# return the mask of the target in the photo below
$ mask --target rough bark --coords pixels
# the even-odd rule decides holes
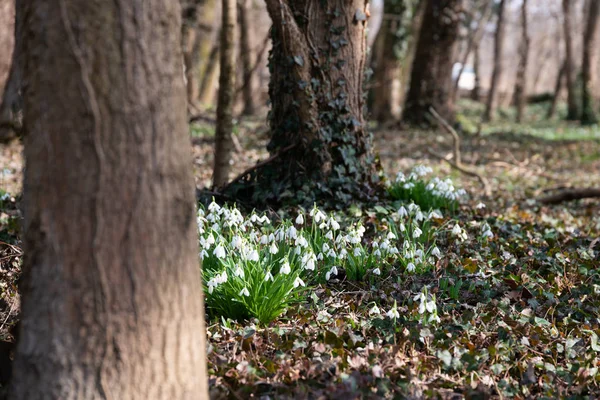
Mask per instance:
[[[582,77],[582,110],[581,123],[588,125],[598,123],[598,118],[595,111],[596,106],[593,94],[593,90],[597,74],[594,67],[596,64],[598,36],[598,28],[600,16],[600,1],[596,0],[589,3],[587,22],[584,35],[583,48]]]
[[[475,101],[481,101],[481,87],[480,70],[481,72],[480,63],[480,46],[478,42],[473,49],[474,58],[474,62],[473,66],[475,77],[475,81],[473,89],[470,95],[471,99]]]
[[[519,63],[517,69],[517,73],[515,89],[516,122],[521,123],[523,119],[525,108],[527,101],[527,96],[526,92],[527,86],[527,73],[529,57],[530,41],[528,27],[527,0],[522,0],[520,20],[521,22],[522,37],[519,49]]]
[[[490,121],[494,119],[495,114],[498,103],[498,88],[502,78],[503,66],[503,54],[505,31],[505,11],[507,0],[500,0],[498,8],[498,13],[496,30],[494,44],[494,63],[490,87],[486,104],[486,108],[483,117],[484,121]]]
[[[222,24],[220,40],[220,70],[215,137],[215,151],[213,177],[213,187],[221,187],[227,183],[229,178],[231,156],[233,147],[233,106],[235,90],[235,47],[236,15],[237,7],[236,0],[222,0]]]
[[[432,107],[446,120],[453,124],[455,117],[455,113],[452,92],[453,83],[452,78],[452,72],[458,39],[458,35],[460,23],[460,14],[462,10],[462,0],[428,0],[423,20],[413,64],[409,89],[403,114],[403,120],[409,124],[426,125],[432,124],[429,115],[429,108]]]
[[[563,26],[566,54],[565,65],[566,63],[565,77],[566,75],[567,97],[568,107],[567,120],[577,120],[579,117],[579,110],[576,89],[576,76],[574,56],[574,51],[572,35],[572,12],[571,8],[573,0],[563,0],[562,4],[563,12]]]
[[[370,139],[363,116],[364,97],[363,88],[366,51],[365,28],[368,11],[365,0],[337,0],[325,2],[318,0],[267,0],[267,9],[273,21],[272,35],[273,45],[270,57],[271,80],[269,90],[272,107],[269,115],[271,138],[268,148],[272,157],[270,162],[249,172],[228,188],[238,196],[252,199],[256,202],[281,201],[290,197],[296,202],[311,204],[317,198],[335,198],[338,205],[349,202],[351,198],[369,191],[368,186],[376,179],[375,166]]]
[[[254,32],[251,25],[252,21],[250,13],[252,4],[251,0],[238,0],[238,7],[239,31],[240,44],[239,48],[243,74],[243,83],[242,90],[243,106],[242,115],[252,115],[256,112],[254,87],[253,60],[252,48]]]
[[[9,72],[3,92],[2,98],[0,98],[0,143],[5,143],[14,139],[22,133],[22,124],[21,111],[22,107],[21,92],[21,78],[19,60],[21,38],[22,18],[22,14],[20,10],[14,9],[14,20],[13,35],[14,35],[12,56],[10,58],[10,67]]]
[[[547,119],[551,119],[555,116],[557,105],[560,98],[560,93],[562,89],[566,68],[566,62],[563,62],[559,71],[557,76],[554,90],[554,94],[552,100],[549,110],[548,109]]]
[[[17,346],[11,392],[11,399],[208,399],[205,359],[205,334],[201,279],[197,254],[194,189],[186,117],[186,102],[180,42],[181,16],[180,3],[168,0],[120,0],[109,2],[97,0],[47,1],[19,0],[24,17],[22,54],[24,85],[25,154],[24,199],[25,258],[23,271],[21,332]]]
[[[216,0],[188,0],[182,2],[182,13],[183,17],[182,30],[182,43],[186,75],[188,100],[191,105],[195,105],[198,100],[200,93],[200,86],[201,78],[206,70],[208,57],[212,48],[212,44],[216,39],[218,7],[219,2]]]

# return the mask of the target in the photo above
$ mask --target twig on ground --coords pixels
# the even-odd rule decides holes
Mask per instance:
[[[458,134],[443,117],[440,116],[432,106],[428,109],[432,115],[444,130],[452,136],[453,140],[453,155],[454,161],[451,160],[431,150],[427,150],[429,154],[446,162],[452,167],[465,174],[471,176],[476,177],[481,183],[486,197],[490,197],[492,193],[488,180],[480,174],[461,163],[460,144],[460,138]]]
[[[571,188],[552,195],[545,196],[537,199],[538,202],[542,204],[558,204],[562,202],[575,200],[587,198],[596,198],[600,197],[600,188]]]

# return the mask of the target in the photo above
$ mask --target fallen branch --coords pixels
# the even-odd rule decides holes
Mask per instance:
[[[486,197],[491,196],[492,192],[488,180],[480,174],[461,163],[460,142],[460,138],[458,134],[446,120],[438,114],[434,108],[430,106],[429,110],[432,115],[444,130],[452,136],[453,140],[453,155],[454,161],[443,156],[431,150],[427,150],[429,154],[446,162],[452,167],[461,172],[467,175],[475,177],[478,179],[482,186]]]
[[[600,198],[600,188],[574,188],[572,189],[568,189],[555,194],[543,197],[537,199],[538,202],[542,204],[557,204],[563,202],[582,199],[587,198]]]

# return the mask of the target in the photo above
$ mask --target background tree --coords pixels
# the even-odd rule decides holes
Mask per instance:
[[[520,17],[522,34],[521,42],[519,48],[519,62],[517,70],[517,74],[515,88],[515,92],[516,120],[519,124],[522,122],[527,100],[526,90],[527,88],[527,73],[529,57],[530,39],[528,29],[528,17],[527,10],[528,0],[522,0]]]
[[[252,47],[254,34],[251,24],[253,23],[251,13],[252,0],[238,0],[239,37],[240,39],[239,46],[242,68],[243,84],[242,88],[243,106],[242,115],[251,115],[256,112],[254,87],[253,80],[253,54]]]
[[[576,120],[579,118],[579,114],[576,87],[576,75],[574,57],[574,51],[572,35],[572,12],[571,8],[573,0],[562,0],[563,16],[563,23],[565,46],[566,51],[565,60],[565,74],[566,78],[568,110],[567,116],[567,120]]]
[[[566,67],[566,62],[562,62],[559,70],[556,77],[555,86],[551,103],[547,115],[547,119],[552,119],[555,115],[557,106],[559,101],[565,75]]]
[[[267,8],[273,22],[272,33],[273,46],[269,61],[271,76],[269,94],[272,106],[269,116],[271,139],[268,148],[271,155],[270,159],[240,176],[229,189],[235,192],[237,196],[262,202],[283,200],[291,197],[297,202],[311,204],[316,198],[335,197],[338,205],[371,191],[369,184],[377,178],[370,137],[366,130],[363,114],[364,99],[363,89],[366,54],[365,28],[368,11],[364,0],[335,0],[326,2],[311,0],[267,0]]]
[[[581,122],[584,124],[596,124],[598,121],[595,110],[595,105],[593,93],[593,85],[596,80],[596,62],[598,37],[598,28],[600,16],[600,1],[595,0],[589,2],[587,18],[587,22],[584,35],[583,48],[582,77],[582,113]]]
[[[215,134],[215,152],[213,178],[213,187],[220,187],[226,184],[229,179],[230,164],[233,145],[233,105],[235,98],[235,49],[236,15],[237,5],[236,0],[222,0],[222,24],[220,40],[220,69],[219,86],[217,110],[217,120]]]
[[[16,4],[23,16],[22,52],[24,89],[25,153],[27,166],[24,179],[25,255],[23,272],[21,330],[17,346],[11,390],[13,399],[173,399],[208,398],[205,359],[204,311],[198,258],[195,202],[186,114],[186,102],[180,42],[181,16],[179,3],[168,0],[132,0],[112,2],[93,0],[43,2],[23,0]]]
[[[9,71],[0,99],[0,143],[5,143],[17,137],[22,128],[22,123],[20,115],[22,107],[21,94],[21,77],[19,63],[19,56],[21,37],[22,16],[18,10],[14,10],[14,1],[9,1],[1,11],[9,13],[9,15],[3,15],[2,19],[14,18],[14,25],[11,33],[14,38],[12,42],[12,55],[9,59],[10,64]],[[6,44],[2,50],[6,50],[8,55],[11,45]],[[5,7],[10,3],[10,7]]]
[[[427,0],[427,2],[412,69],[409,89],[406,100],[406,106],[402,117],[404,121],[413,124],[429,124],[429,108],[434,107],[441,116],[450,122],[454,121],[454,104],[452,94],[452,71],[456,49],[458,42],[458,33],[462,8],[462,0]]]
[[[493,120],[498,101],[498,88],[502,78],[503,66],[503,54],[505,30],[505,11],[507,0],[500,0],[497,12],[498,13],[496,30],[494,42],[494,62],[492,76],[486,104],[485,112],[483,117],[485,121],[489,121]]]

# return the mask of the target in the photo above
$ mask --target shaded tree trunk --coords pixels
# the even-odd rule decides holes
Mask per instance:
[[[515,89],[516,120],[519,124],[523,121],[523,117],[527,100],[526,90],[527,86],[527,73],[529,56],[530,40],[528,29],[527,0],[522,0],[521,13],[521,21],[522,37],[519,49],[519,63],[517,69],[517,73]]]
[[[237,7],[236,0],[222,0],[222,24],[220,40],[220,70],[215,137],[215,151],[213,177],[213,187],[221,187],[227,183],[229,179],[230,165],[233,143],[232,137],[233,131],[233,107],[235,91],[235,41],[236,15]]]
[[[21,10],[17,7],[14,14],[14,40],[9,73],[7,78],[2,97],[0,100],[0,143],[6,143],[16,138],[22,132],[22,121],[21,114],[22,110],[21,87],[22,83],[21,74],[21,69],[19,63],[19,58],[21,43],[22,20],[23,18]]]
[[[593,93],[593,89],[597,74],[594,67],[596,65],[598,28],[600,16],[600,1],[590,1],[588,12],[588,17],[584,35],[583,48],[582,79],[582,115],[581,122],[586,125],[598,123],[598,119],[596,114],[594,97]]]
[[[214,103],[215,87],[218,79],[219,65],[219,57],[220,51],[219,40],[216,40],[212,45],[201,80],[199,94],[199,103],[205,107],[212,105]],[[221,35],[221,31],[219,28],[219,39]]]
[[[423,20],[413,64],[410,85],[403,114],[403,120],[409,124],[430,125],[429,108],[434,107],[441,116],[449,122],[453,122],[455,118],[452,91],[453,86],[452,71],[457,44],[460,21],[460,13],[462,9],[462,0],[428,0]]]
[[[552,100],[549,110],[548,109],[547,119],[551,119],[555,116],[557,105],[560,98],[560,93],[562,89],[564,79],[566,71],[566,62],[563,62],[557,76],[554,90],[554,94]]]
[[[251,24],[252,19],[250,15],[252,0],[238,0],[238,12],[240,45],[239,47],[243,73],[243,84],[242,88],[243,106],[242,115],[253,115],[256,111],[254,96],[253,69],[252,53],[253,31]]]
[[[475,80],[473,89],[470,96],[472,100],[477,101],[481,101],[481,94],[480,63],[480,45],[478,42],[473,49],[474,57],[474,63],[473,67],[475,76]]]
[[[579,116],[578,104],[576,90],[576,75],[574,59],[574,52],[572,36],[572,11],[571,13],[572,0],[563,0],[562,4],[563,12],[563,25],[566,54],[565,64],[566,66],[565,74],[566,78],[568,109],[567,120],[577,120]]]
[[[486,104],[486,108],[483,117],[484,121],[490,121],[494,119],[495,114],[498,104],[498,88],[502,78],[503,66],[503,54],[505,31],[505,14],[506,2],[510,0],[500,0],[498,11],[497,24],[494,43],[494,63],[490,87]]]
[[[195,105],[199,98],[200,92],[200,80],[207,68],[207,64],[212,46],[215,39],[215,33],[216,29],[215,22],[217,18],[219,1],[215,0],[188,0],[182,2],[182,12],[183,16],[182,33],[182,43],[186,75],[188,100],[191,105]]]
[[[11,399],[175,399],[208,398],[205,358],[205,334],[201,279],[198,258],[195,200],[186,115],[186,99],[182,71],[180,36],[181,11],[178,2],[167,0],[132,0],[108,2],[96,0],[46,1],[21,0],[17,5],[23,13],[22,55],[24,86],[25,153],[24,200],[25,257],[23,271],[21,332],[17,346],[11,390]]]
[[[267,147],[272,157],[259,167],[242,175],[229,189],[245,199],[251,198],[256,202],[282,201],[290,198],[299,203],[310,204],[318,198],[335,199],[336,205],[340,206],[359,196],[370,192],[369,186],[377,177],[370,136],[367,132],[363,115],[364,98],[363,89],[366,49],[365,30],[367,11],[364,0],[336,0],[325,2],[318,0],[267,0],[267,9],[273,21],[272,35],[273,45],[270,58],[271,79],[269,91],[272,106],[269,116],[272,139]]]

